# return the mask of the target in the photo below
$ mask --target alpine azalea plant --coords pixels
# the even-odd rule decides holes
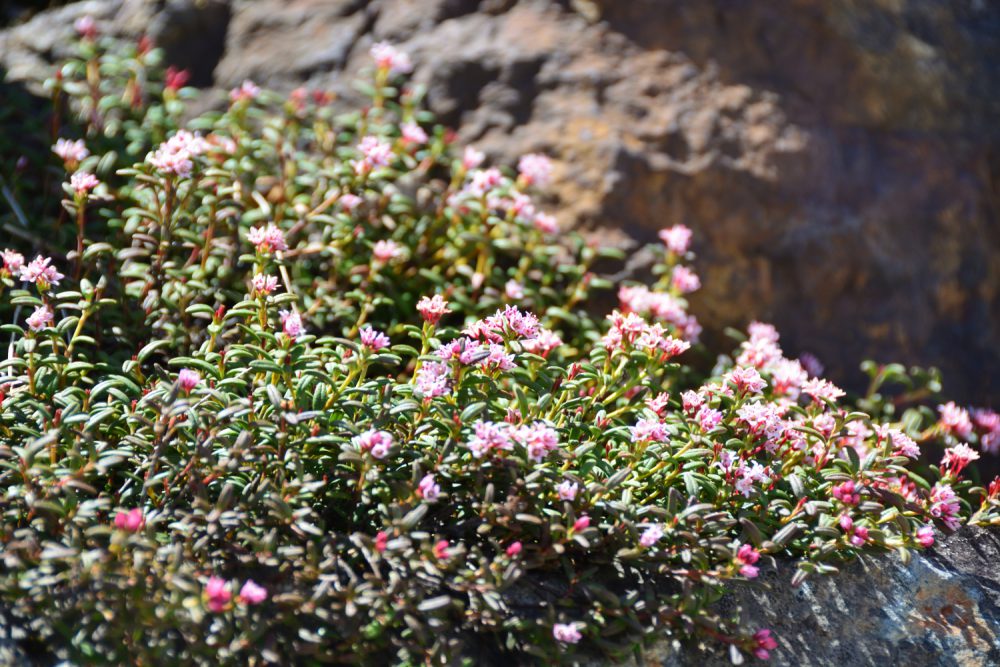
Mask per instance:
[[[39,170],[59,176],[63,210],[28,203],[39,223],[5,244],[0,272],[1,331],[9,341],[0,368],[0,603],[29,650],[76,664],[408,664],[516,660],[570,662],[595,653],[621,658],[658,639],[700,637],[729,645],[732,655],[767,659],[782,638],[719,613],[714,604],[731,584],[756,578],[764,567],[798,568],[794,581],[830,572],[859,552],[894,552],[904,559],[966,523],[1000,524],[1000,481],[981,488],[970,463],[1000,448],[1000,416],[943,402],[937,415],[915,398],[934,395],[935,377],[871,364],[872,390],[855,400],[824,378],[815,359],[787,357],[772,325],[753,323],[733,354],[706,375],[684,365],[700,335],[684,295],[698,289],[690,229],[677,224],[661,231],[655,284],[612,284],[594,274],[594,261],[621,255],[593,247],[560,226],[536,196],[553,178],[544,155],[527,154],[513,167],[490,166],[475,147],[460,148],[420,105],[421,91],[405,82],[411,60],[388,43],[373,45],[370,102],[362,111],[337,111],[323,92],[298,90],[283,98],[248,81],[232,91],[227,107],[182,124],[185,74],[159,68],[160,54],[147,43],[131,48],[102,37],[93,23],[81,27],[81,55],[53,77],[53,150]],[[616,288],[619,308],[599,314],[591,294]],[[58,196],[57,189],[24,181],[17,192]]]

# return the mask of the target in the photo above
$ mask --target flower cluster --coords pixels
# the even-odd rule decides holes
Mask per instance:
[[[779,644],[770,631],[718,615],[714,603],[732,581],[758,578],[765,563],[796,570],[795,584],[861,552],[911,554],[965,524],[1000,525],[1000,479],[982,489],[969,480],[979,458],[1000,448],[1000,416],[946,402],[902,369],[871,365],[872,391],[854,398],[825,378],[815,358],[786,356],[776,328],[756,321],[710,372],[683,365],[704,352],[685,296],[700,287],[689,228],[677,224],[661,232],[655,284],[614,285],[593,267],[621,253],[593,247],[540,211],[536,195],[566,167],[536,153],[497,167],[475,148],[462,149],[418,107],[419,93],[394,87],[414,63],[386,42],[372,46],[374,84],[364,114],[334,115],[325,91],[297,91],[284,99],[247,81],[233,92],[230,108],[194,119],[183,129],[182,77],[157,71],[155,50],[134,48],[121,64],[90,23],[80,59],[65,67],[69,136],[87,136],[87,146],[65,142],[53,148],[70,185],[51,189],[77,216],[75,227],[40,209],[38,234],[54,248],[26,263],[24,246],[2,250],[0,309],[9,342],[0,377],[0,510],[5,528],[0,593],[5,615],[50,662],[128,664],[285,664],[327,656],[362,664],[472,661],[487,648],[527,661],[573,664],[595,653],[625,656],[651,635],[721,639],[743,656],[766,660]],[[608,314],[592,291],[618,288],[619,308]],[[112,149],[133,167],[104,171],[99,156]],[[886,397],[879,389],[894,378],[914,390]],[[85,207],[98,174],[103,206]]]

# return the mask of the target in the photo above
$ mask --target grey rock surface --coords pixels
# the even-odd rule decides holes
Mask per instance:
[[[1000,664],[1000,536],[997,532],[967,527],[926,551],[915,554],[906,566],[896,555],[872,556],[845,566],[838,575],[809,579],[797,589],[789,585],[795,569],[791,563],[779,562],[777,570],[762,571],[762,587],[743,587],[723,601],[723,608],[741,607],[744,620],[753,627],[771,627],[779,644],[769,664],[810,667],[850,667],[870,665],[902,665],[948,667],[971,667]],[[662,644],[648,650],[645,665],[720,666],[731,664],[727,653],[714,646],[683,648]]]

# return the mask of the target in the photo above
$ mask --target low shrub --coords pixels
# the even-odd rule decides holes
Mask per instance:
[[[372,101],[364,110],[341,114],[326,96],[299,90],[284,98],[244,82],[224,109],[185,122],[184,73],[160,70],[155,48],[118,45],[84,21],[80,55],[49,82],[61,135],[46,172],[64,179],[62,211],[47,214],[41,200],[22,207],[39,217],[11,239],[0,274],[8,353],[0,365],[0,488],[3,494],[0,602],[32,646],[51,658],[86,664],[271,664],[572,661],[586,654],[624,657],[654,638],[702,636],[763,660],[777,644],[769,632],[719,615],[713,606],[731,581],[748,580],[775,557],[798,569],[794,580],[830,572],[860,551],[894,551],[904,559],[964,523],[1000,524],[1000,481],[983,488],[965,477],[969,463],[1000,445],[1000,416],[945,404],[937,416],[924,404],[940,387],[936,375],[871,364],[872,390],[853,402],[822,375],[816,360],[786,358],[774,327],[754,322],[736,350],[705,377],[682,363],[700,333],[683,295],[699,287],[686,227],[664,229],[654,285],[615,285],[594,275],[594,261],[616,255],[563,230],[536,201],[552,170],[546,157],[528,154],[514,170],[487,166],[475,148],[460,149],[420,106],[421,91],[404,83],[410,61],[388,44],[373,47],[373,81],[360,88]],[[621,307],[606,318],[593,316],[592,292],[617,287]],[[42,177],[14,192],[46,188]],[[926,462],[943,445],[940,465]]]

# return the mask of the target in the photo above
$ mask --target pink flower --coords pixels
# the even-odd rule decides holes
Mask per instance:
[[[524,289],[523,285],[512,279],[505,284],[505,293],[506,297],[512,300],[521,300],[524,296]]]
[[[403,142],[422,145],[428,141],[428,136],[424,130],[415,122],[406,122],[401,125],[401,131]]]
[[[875,432],[878,436],[879,442],[888,438],[892,438],[892,452],[894,456],[907,456],[912,459],[914,459],[920,456],[920,447],[915,440],[898,429],[894,428],[889,428],[886,424],[875,425]]]
[[[754,482],[763,486],[770,483],[771,479],[768,473],[768,469],[763,466],[757,461],[753,461],[749,466],[744,466],[741,462],[737,470],[737,477],[734,483],[734,487],[736,491],[745,497],[749,497],[752,493],[754,489]],[[722,453],[724,460],[720,462],[724,468],[727,468],[725,459],[726,455],[731,458],[733,453],[724,450]],[[733,462],[730,460],[730,466]]]
[[[244,604],[253,605],[261,603],[267,599],[268,594],[265,588],[257,584],[252,580],[247,580],[243,585],[239,593],[239,598]]]
[[[942,520],[949,529],[957,530],[961,524],[959,517],[961,506],[957,495],[949,484],[936,483],[932,490],[929,498],[930,504],[929,511],[931,515]]]
[[[633,442],[666,442],[669,438],[670,434],[665,424],[658,419],[643,418],[638,420],[635,426],[630,427],[631,436]]]
[[[193,169],[193,158],[207,151],[211,145],[198,135],[185,130],[179,130],[174,136],[161,144],[155,151],[148,154],[146,160],[155,168],[163,173],[176,175],[182,178],[189,177]]]
[[[737,416],[746,424],[753,435],[764,435],[770,439],[775,439],[783,433],[784,427],[777,407],[771,403],[758,402],[748,402],[737,410]]]
[[[782,359],[782,350],[775,341],[767,338],[756,338],[752,336],[749,340],[741,343],[741,352],[737,360],[737,365],[769,370]]]
[[[576,624],[572,623],[567,624],[555,623],[552,632],[554,639],[560,642],[570,644],[576,644],[582,639],[582,635],[577,628]]]
[[[375,548],[379,553],[383,553],[386,550],[388,542],[388,534],[384,531],[379,531],[376,536],[374,543]]]
[[[952,474],[957,476],[968,464],[980,458],[980,454],[964,443],[961,443],[946,450],[945,454],[942,460],[942,468],[946,467],[950,468]]]
[[[99,185],[100,181],[92,174],[85,171],[78,171],[71,176],[70,185],[78,195],[85,194]]]
[[[647,548],[651,547],[664,536],[663,529],[658,525],[654,525],[647,527],[640,537],[639,542],[642,547]]]
[[[52,146],[53,152],[62,159],[65,164],[75,164],[83,160],[89,156],[89,151],[86,147],[85,142],[81,139],[73,141],[61,138]]]
[[[584,530],[590,526],[591,519],[588,515],[584,514],[577,518],[572,527],[572,531],[576,532]]]
[[[659,237],[671,252],[680,255],[685,253],[688,249],[692,235],[692,231],[684,225],[679,224],[659,231]]]
[[[528,185],[534,185],[538,187],[545,187],[551,181],[552,167],[551,161],[545,155],[537,154],[528,154],[521,157],[518,164],[519,175],[522,181]]]
[[[416,390],[419,395],[429,399],[448,394],[450,390],[450,370],[447,365],[439,362],[429,361],[423,363],[416,377]]]
[[[736,367],[728,374],[728,381],[733,383],[740,393],[759,393],[766,387],[767,383],[760,375],[758,371],[754,368]]]
[[[854,534],[849,540],[851,544],[857,547],[863,546],[869,540],[869,531],[867,527],[855,525],[854,528]]]
[[[229,96],[232,103],[244,101],[249,101],[257,98],[262,90],[252,81],[248,79],[243,81],[240,86],[231,90]]]
[[[479,170],[472,172],[470,182],[464,189],[466,194],[479,198],[484,196],[500,185],[503,180],[503,175],[496,167],[483,170]]]
[[[973,427],[969,414],[967,410],[958,406],[953,402],[949,402],[943,405],[939,405],[938,408],[940,415],[939,425],[946,432],[951,433],[960,438],[966,438],[971,434]]]
[[[579,488],[577,484],[568,480],[565,480],[556,487],[556,488],[559,499],[565,501],[572,501],[576,498]]]
[[[305,329],[302,322],[301,316],[295,311],[280,311],[280,318],[284,335],[293,340],[297,340],[305,334]]]
[[[554,332],[548,329],[543,328],[538,331],[537,335],[533,338],[524,339],[521,344],[526,351],[545,357],[553,350],[561,346],[563,343],[562,339]]]
[[[353,162],[355,171],[359,176],[371,172],[374,168],[388,166],[393,158],[392,148],[390,144],[374,136],[366,136],[359,142],[358,149],[362,156],[362,160]]]
[[[670,398],[669,394],[666,392],[662,392],[653,397],[645,399],[645,405],[651,410],[659,416],[662,416],[668,405]]]
[[[818,403],[824,400],[835,401],[844,396],[845,392],[829,381],[824,379],[813,378],[802,384],[802,392],[813,397],[814,401]]]
[[[684,352],[690,348],[690,344],[667,334],[667,330],[659,322],[649,325],[645,324],[639,336],[634,342],[637,347],[653,352],[659,352],[661,361],[665,361]]]
[[[127,511],[121,511],[117,513],[114,520],[114,524],[117,529],[134,533],[140,531],[145,522],[143,511],[137,507]]]
[[[386,41],[374,43],[370,50],[370,55],[375,61],[378,68],[392,74],[400,73],[405,74],[411,72],[413,68],[412,62],[406,53],[400,51]]]
[[[458,359],[460,363],[467,365],[481,360],[490,353],[484,350],[481,343],[465,338],[461,338],[454,340],[438,349],[436,353],[442,360],[447,361]]]
[[[853,480],[848,480],[833,487],[831,491],[834,498],[840,501],[846,505],[857,505],[860,501],[860,494],[856,492],[856,486]]]
[[[31,330],[37,332],[42,330],[49,326],[53,321],[54,317],[52,311],[45,305],[36,307],[32,314],[25,320]]]
[[[975,425],[977,431],[991,431],[1000,430],[1000,414],[990,409],[976,409],[971,412],[972,419]]]
[[[370,326],[366,326],[360,332],[360,338],[362,345],[372,351],[377,351],[389,346],[391,343],[390,339],[384,333],[374,329]]]
[[[449,542],[446,540],[440,540],[434,545],[433,550],[434,556],[439,560],[446,560],[449,556]]]
[[[205,588],[205,592],[210,610],[217,613],[224,611],[232,596],[226,581],[218,577],[213,576],[209,578]]]
[[[387,432],[371,428],[352,439],[353,444],[360,450],[370,452],[373,457],[377,459],[382,459],[386,457],[390,449],[394,445],[394,440],[391,434]]]
[[[347,211],[352,211],[364,201],[361,197],[351,193],[347,193],[340,196],[339,201],[343,209]]]
[[[475,339],[481,339],[494,343],[501,343],[505,337],[534,338],[539,332],[538,318],[530,312],[521,312],[516,306],[508,305],[490,316],[475,322],[464,329],[463,334]]]
[[[975,424],[975,428],[980,435],[980,447],[984,452],[991,453],[996,453],[1000,446],[1000,414],[988,409],[977,409],[972,412],[972,418]]]
[[[519,541],[515,541],[508,546],[506,550],[506,555],[509,557],[514,557],[522,552],[522,543]]]
[[[836,420],[834,416],[824,413],[814,418],[813,423],[813,427],[827,438],[831,436],[836,426]]]
[[[435,479],[433,474],[427,474],[420,481],[416,492],[418,496],[429,502],[433,502],[438,499],[441,493],[440,486],[435,483]]]
[[[933,545],[935,541],[934,534],[934,528],[930,525],[925,525],[916,530],[916,537],[917,541],[922,547],[927,548]]]
[[[706,407],[702,407],[696,415],[700,428],[703,432],[707,433],[715,428],[721,423],[723,416],[720,411]]]
[[[508,451],[513,449],[512,428],[510,424],[502,422],[498,423],[480,420],[473,425],[474,434],[465,445],[477,459],[493,451]]]
[[[808,374],[802,367],[799,361],[778,358],[771,366],[771,383],[775,394],[787,396],[793,400],[799,397],[802,385],[808,380]]]
[[[551,427],[541,422],[534,422],[533,424],[519,426],[512,431],[512,439],[525,448],[529,459],[539,463],[546,455],[559,446],[559,440],[557,431]]]
[[[687,390],[681,394],[683,408],[686,413],[690,414],[695,413],[701,408],[704,403],[704,398],[698,393],[692,390]]]
[[[436,294],[431,297],[424,296],[418,302],[416,307],[422,318],[427,322],[435,325],[443,315],[452,312],[448,306],[448,303],[439,295]]]
[[[177,381],[180,388],[185,392],[189,392],[195,388],[200,383],[201,379],[200,374],[195,371],[185,368],[179,372]]]
[[[507,371],[515,368],[515,359],[513,355],[507,352],[503,345],[490,343],[488,346],[488,356],[479,361],[479,366],[488,371]]]
[[[274,276],[270,276],[263,274],[257,274],[252,277],[251,283],[254,293],[261,295],[267,295],[271,293],[276,289],[278,282],[278,278]]]
[[[263,254],[287,250],[288,246],[282,230],[273,223],[270,223],[263,227],[258,227],[250,229],[247,234],[247,240],[255,246],[258,253]]]
[[[385,263],[403,256],[405,253],[401,246],[392,240],[380,240],[373,245],[373,257],[380,262]]]
[[[87,15],[79,18],[74,22],[74,28],[79,35],[86,39],[92,40],[96,38],[98,34],[96,23],[92,16]]]
[[[694,292],[702,286],[698,275],[688,268],[682,265],[674,266],[671,276],[671,285],[679,292],[683,294]]]
[[[40,291],[44,291],[53,285],[58,285],[64,275],[60,273],[52,265],[50,267],[51,259],[46,257],[38,256],[27,265],[21,267],[20,272],[21,280],[27,282],[34,282]]]
[[[22,254],[10,249],[4,249],[0,255],[2,259],[4,272],[11,276],[19,273],[24,263],[24,258]]]
[[[773,324],[754,321],[748,325],[747,330],[751,341],[767,341],[776,344],[779,340],[780,336],[776,328]]]
[[[765,660],[769,659],[771,651],[777,648],[777,641],[772,637],[770,629],[762,629],[753,634],[753,639],[756,645],[753,650],[755,657],[761,660]]]
[[[554,216],[539,211],[535,216],[533,220],[533,225],[540,231],[546,234],[556,234],[559,230],[558,222]]]
[[[467,146],[464,150],[462,163],[463,167],[467,170],[475,169],[481,165],[485,157],[483,152],[480,151],[471,146]]]
[[[749,579],[755,578],[759,575],[759,570],[755,565],[758,561],[760,557],[760,553],[749,544],[743,544],[738,548],[735,560],[740,567],[739,570],[741,575]]]
[[[514,193],[509,205],[509,211],[516,216],[526,220],[530,220],[536,216],[536,212],[535,207],[531,199],[528,195],[521,193]]]

